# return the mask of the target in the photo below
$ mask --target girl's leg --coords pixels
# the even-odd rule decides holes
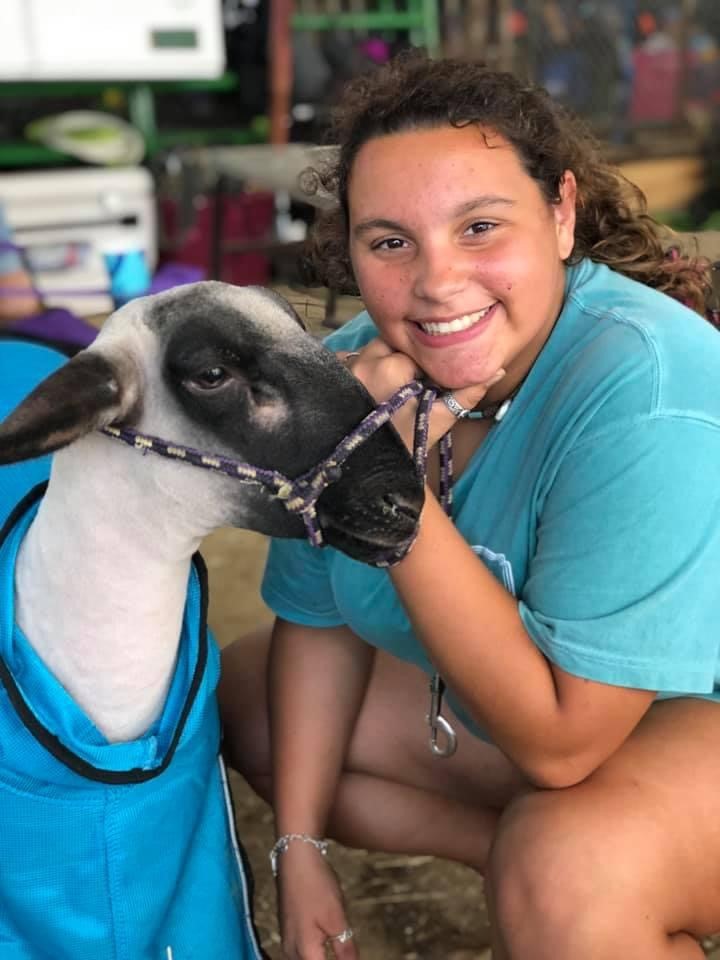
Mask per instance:
[[[420,670],[379,652],[354,732],[329,825],[328,834],[346,845],[389,852],[433,855],[461,862],[483,871],[500,812],[511,798],[529,787],[525,780],[498,750],[467,733],[447,708],[444,712],[458,731],[458,752],[448,760],[432,757],[427,744],[428,679]],[[269,634],[268,628],[242,639],[223,651],[223,670],[220,691],[227,759],[264,799],[271,800],[270,753],[266,681]]]
[[[495,935],[494,960],[615,960],[619,957],[648,960],[702,960],[698,939],[720,929],[720,705],[695,698],[658,702],[619,751],[586,781],[569,789],[529,793],[512,801],[500,820],[485,878]]]
[[[534,791],[499,751],[467,734],[457,722],[459,745],[456,756],[444,761],[429,755],[423,721],[427,706],[427,677],[387,655],[379,654],[350,748],[331,821],[331,834],[347,844],[387,851],[431,854],[463,862],[484,872],[495,933],[494,960],[615,960],[622,955],[642,960],[702,960],[697,939],[720,929],[720,705],[690,698],[657,703],[618,752],[582,784],[563,790]],[[229,759],[267,800],[271,792],[265,676],[269,634],[263,633],[242,641],[225,651],[221,702],[226,725]]]

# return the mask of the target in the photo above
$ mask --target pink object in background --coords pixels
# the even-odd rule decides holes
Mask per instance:
[[[636,49],[633,53],[633,64],[634,74],[629,112],[631,121],[641,123],[655,122],[659,123],[672,122],[677,116],[680,80],[680,55],[675,49],[652,50]]]
[[[193,222],[184,231],[179,224],[179,205],[173,198],[160,199],[159,216],[167,249],[162,251],[162,259],[200,267],[207,273],[211,265],[212,227],[215,198],[211,196],[202,198],[196,209]],[[222,199],[223,244],[229,244],[262,241],[271,235],[274,221],[274,197],[272,192],[259,191],[255,192],[226,194]],[[266,284],[270,281],[270,260],[263,252],[249,250],[223,253],[220,279],[237,285]]]

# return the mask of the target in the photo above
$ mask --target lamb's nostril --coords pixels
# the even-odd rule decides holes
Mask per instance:
[[[384,514],[394,517],[402,517],[412,522],[417,522],[419,515],[419,509],[417,505],[400,494],[389,492],[382,497],[382,509]]]

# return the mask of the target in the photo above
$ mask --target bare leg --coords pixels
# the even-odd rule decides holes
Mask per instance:
[[[720,793],[720,705],[688,699],[656,703],[622,748],[587,781],[566,790],[535,791],[497,750],[460,730],[459,752],[451,760],[437,760],[428,753],[423,722],[427,683],[416,669],[379,654],[355,730],[331,820],[332,834],[347,844],[386,851],[433,854],[468,864],[485,873],[495,939],[493,960],[615,960],[622,955],[638,960],[701,960],[699,938],[720,929],[720,824],[716,799]],[[263,681],[267,641],[255,637],[253,657],[248,647],[227,651],[223,698],[226,722],[235,728],[229,744],[236,765],[266,798],[269,790],[269,742]]]
[[[566,790],[536,792],[513,801],[502,816],[490,856],[486,886],[494,934],[494,960],[574,960],[578,957],[613,960],[622,955],[638,960],[699,960],[703,955],[697,939],[720,928],[720,835],[716,799],[720,785],[720,707],[700,700],[684,699],[657,703],[622,748],[585,782]]]
[[[459,721],[454,722],[461,743],[456,756],[449,760],[435,758],[429,752],[424,718],[427,707],[427,679],[421,671],[384,654],[379,654],[349,749],[345,773],[341,779],[329,826],[329,834],[347,846],[401,853],[423,853],[456,860],[482,871],[501,810],[512,796],[528,784],[497,749],[464,732]],[[226,731],[226,756],[265,800],[271,800],[270,751],[265,678],[269,640],[267,631],[260,631],[223,650],[223,678],[219,692]]]

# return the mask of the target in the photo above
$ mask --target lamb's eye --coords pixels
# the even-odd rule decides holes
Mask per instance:
[[[215,389],[225,383],[229,375],[223,366],[214,366],[201,371],[192,378],[192,383],[201,388],[207,390]]]

